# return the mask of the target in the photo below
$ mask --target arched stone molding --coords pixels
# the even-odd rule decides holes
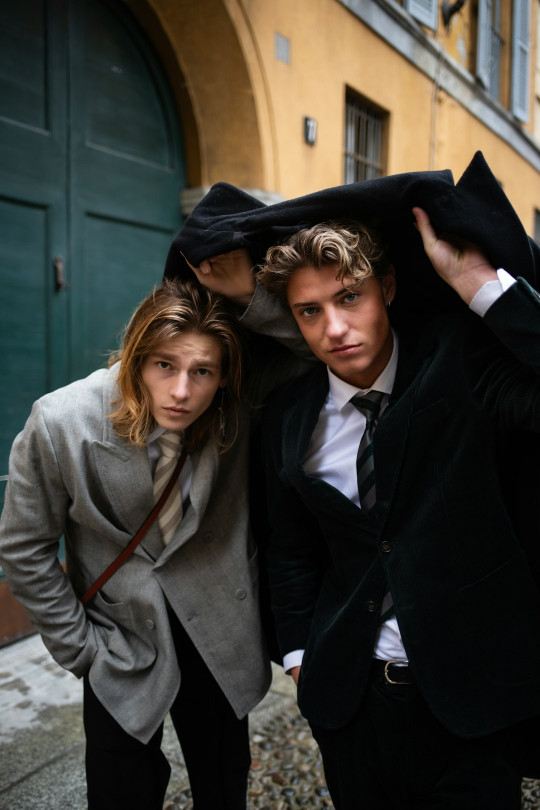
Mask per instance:
[[[184,133],[187,179],[191,190],[183,207],[186,214],[194,199],[215,182],[227,181],[255,193],[260,189],[275,189],[277,177],[275,139],[266,85],[257,46],[247,16],[237,0],[125,0],[144,28],[160,55],[177,99]],[[270,199],[277,199],[270,191]]]

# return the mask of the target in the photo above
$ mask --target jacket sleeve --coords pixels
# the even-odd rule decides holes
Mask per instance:
[[[240,318],[240,323],[252,333],[249,342],[249,354],[245,359],[248,398],[251,405],[260,405],[270,393],[289,380],[306,372],[318,362],[304,340],[290,311],[280,300],[266,293],[262,285],[257,284],[252,300]]]
[[[269,336],[298,356],[313,363],[313,355],[304,339],[290,310],[280,299],[267,293],[262,284],[257,283],[252,299],[240,318],[242,325],[251,331]]]
[[[504,348],[502,352],[479,351],[478,361],[473,363],[477,376],[473,391],[483,407],[496,414],[504,427],[515,428],[540,433],[540,294],[521,278],[513,285],[485,312],[483,322],[497,338]]]
[[[15,440],[10,454],[9,475],[4,506],[0,523],[0,561],[5,571],[12,593],[29,610],[32,621],[52,655],[59,664],[80,677],[88,670],[97,651],[98,641],[95,628],[89,621],[58,559],[59,542],[66,528],[66,518],[70,500],[43,415],[39,400],[34,405],[25,427]]]

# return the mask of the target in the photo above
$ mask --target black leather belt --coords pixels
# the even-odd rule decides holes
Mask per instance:
[[[406,661],[396,660],[386,661],[374,658],[372,662],[372,672],[375,676],[384,678],[387,683],[393,685],[410,685],[414,683],[414,679]]]

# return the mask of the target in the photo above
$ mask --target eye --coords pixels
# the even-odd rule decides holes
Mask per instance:
[[[317,311],[316,307],[312,306],[304,308],[300,312],[300,316],[310,317],[314,316],[317,312]]]
[[[157,367],[163,370],[168,370],[170,367],[170,363],[166,361],[157,361]]]
[[[200,376],[207,376],[211,374],[211,372],[209,369],[205,368],[200,368],[196,370],[196,374]]]
[[[359,297],[357,293],[349,292],[342,297],[343,302],[348,303],[354,303],[357,299]]]

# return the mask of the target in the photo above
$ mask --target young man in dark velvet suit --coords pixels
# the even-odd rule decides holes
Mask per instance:
[[[538,738],[536,718],[540,713],[540,610],[537,489],[540,422],[540,296],[530,284],[538,270],[538,256],[493,177],[477,159],[458,186],[446,188],[447,177],[396,177],[317,193],[262,210],[221,185],[179,241],[187,257],[193,257],[188,233],[203,224],[222,252],[281,235],[258,279],[290,308],[308,345],[322,363],[300,379],[290,382],[267,402],[264,419],[264,448],[271,528],[268,559],[273,605],[284,664],[298,683],[298,700],[320,746],[336,810],[519,810],[521,775],[539,775],[540,761],[522,756]],[[204,284],[221,283],[247,301],[255,286],[248,256],[200,261],[196,271]],[[347,209],[364,215],[376,208],[383,221],[386,208],[394,240],[391,263],[376,237],[364,237],[352,226],[316,225]],[[420,267],[403,206],[422,198],[425,208],[413,208],[428,262]],[[460,240],[438,239],[430,222],[437,218],[437,232],[458,232]],[[374,390],[377,412],[361,412]],[[477,232],[482,251],[465,241]]]
[[[503,457],[516,429],[540,433],[540,297],[527,283],[495,269],[473,245],[456,246],[436,236],[423,209],[413,209],[427,255],[441,277],[470,308],[402,337],[391,328],[388,311],[396,293],[396,279],[382,247],[360,228],[330,224],[303,229],[269,251],[261,279],[269,293],[285,297],[308,345],[324,365],[284,388],[266,405],[265,452],[273,527],[269,551],[270,582],[284,664],[299,685],[299,703],[320,746],[331,795],[337,810],[397,808],[464,810],[519,810],[521,768],[511,749],[513,736],[507,728],[540,711],[540,597],[505,503]],[[358,460],[359,439],[372,421],[372,443]],[[378,413],[361,410],[364,401],[378,400]]]

